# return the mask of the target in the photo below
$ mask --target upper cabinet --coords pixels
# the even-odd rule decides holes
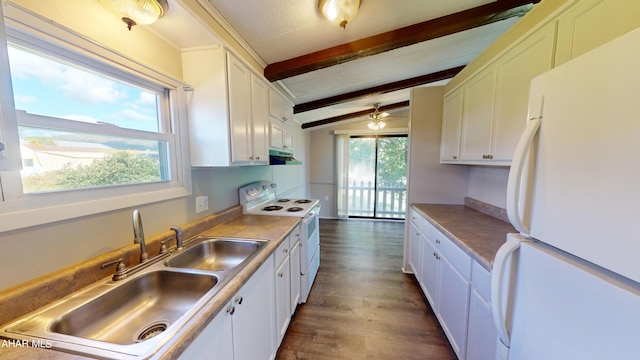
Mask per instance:
[[[558,37],[556,49],[556,66],[585,53],[590,50],[614,39],[640,26],[640,2],[636,1],[606,0],[581,0],[558,16]]]
[[[194,89],[187,95],[188,101],[191,160],[192,166],[269,165],[268,145],[269,123],[269,88],[264,80],[250,71],[241,61],[221,47],[184,51],[182,56],[184,80]]]
[[[269,94],[269,112],[270,116],[286,124],[291,124],[293,121],[293,106],[282,96],[275,91],[271,90]]]
[[[535,28],[526,32],[519,41],[513,44],[476,72],[471,74],[457,86],[445,94],[442,132],[441,163],[477,165],[510,165],[516,145],[526,124],[530,81],[544,72],[640,26],[640,3],[615,0],[571,0],[549,18],[538,23]]]

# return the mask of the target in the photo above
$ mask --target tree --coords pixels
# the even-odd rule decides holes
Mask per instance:
[[[132,154],[124,151],[120,151],[107,156],[103,159],[95,160],[89,165],[74,166],[70,163],[65,164],[63,168],[42,174],[36,174],[23,178],[23,184],[24,192],[73,189],[107,186],[112,185],[157,181],[161,180],[159,161],[151,157]]]

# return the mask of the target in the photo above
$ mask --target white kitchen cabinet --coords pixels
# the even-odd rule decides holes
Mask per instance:
[[[275,317],[274,313],[275,305],[275,300],[272,266],[272,261],[267,260],[251,277],[238,293],[234,297],[231,304],[234,310],[232,316],[233,338],[234,360],[267,360],[275,358]]]
[[[606,0],[576,0],[574,5],[561,14],[558,18],[558,32],[555,56],[555,65],[557,66],[564,63],[622,35],[640,26],[640,2],[636,1]]]
[[[440,159],[441,162],[457,162],[459,159],[461,131],[463,111],[463,89],[459,88],[451,93],[446,95],[444,101],[442,127]]]
[[[276,149],[282,150],[293,151],[294,149],[294,140],[295,136],[293,132],[286,126],[278,122],[271,121],[270,130],[270,147]]]
[[[265,82],[234,56],[221,47],[208,48],[184,51],[182,55],[184,79],[194,90],[187,94],[191,160],[192,166],[225,166],[248,165],[265,165],[269,164],[268,149],[268,88]]]
[[[186,349],[180,356],[181,360],[203,359],[220,360],[269,360],[275,358],[274,307],[274,297],[272,275],[272,258],[270,258],[257,270],[231,300]]]
[[[463,251],[425,219],[417,214],[415,226],[420,232],[422,250],[421,269],[419,278],[419,283],[428,301],[431,306],[455,352],[459,359],[465,359],[467,343],[469,304],[471,289],[471,268],[472,264],[471,257]],[[415,230],[413,223],[411,229]]]
[[[269,94],[269,115],[287,125],[292,123],[293,119],[293,107],[285,98],[275,91],[271,90]]]
[[[412,220],[410,226],[409,241],[409,271],[413,272],[414,275],[419,282],[422,280],[421,277],[422,253],[422,246],[421,231],[416,223]],[[412,219],[414,217],[417,215],[412,215]]]
[[[469,320],[467,336],[467,343],[466,360],[496,360],[496,350],[499,339],[497,333],[493,320],[490,301],[491,275],[487,270],[483,268],[476,262],[474,261],[472,275],[472,288],[469,305]]]
[[[496,69],[494,64],[474,76],[464,87],[463,98],[463,112],[461,132],[461,140],[460,159],[464,161],[474,161],[491,160],[491,138],[495,96],[496,78]]]
[[[276,331],[276,342],[275,347],[278,348],[287,330],[290,321],[291,313],[291,285],[290,262],[289,252],[290,250],[290,236],[277,248],[274,258],[275,307],[276,323],[275,329]]]
[[[438,311],[436,315],[441,321],[442,327],[459,359],[465,359],[467,338],[467,332],[468,310],[470,291],[470,281],[457,271],[457,270],[444,256],[440,256],[439,260],[440,266],[440,271],[438,299]]]
[[[553,68],[554,54],[554,44],[556,31],[555,23],[551,22],[525,39],[499,59],[497,63],[497,77],[494,115],[492,125],[490,153],[493,161],[510,163],[518,141],[527,121],[529,92],[530,82],[533,78]]]
[[[291,250],[289,254],[290,262],[291,298],[291,316],[294,313],[300,301],[301,295],[301,283],[300,240],[300,225],[298,225],[290,235]]]
[[[224,309],[205,327],[205,328],[198,336],[185,350],[179,357],[179,360],[204,360],[208,359],[225,360],[234,360],[233,344],[232,331],[233,333],[232,320],[232,315]]]

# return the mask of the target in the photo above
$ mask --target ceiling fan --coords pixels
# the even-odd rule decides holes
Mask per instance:
[[[386,112],[382,112],[382,113],[379,111],[380,103],[373,104],[374,108],[374,112],[369,115],[370,122],[368,124],[368,128],[372,130],[379,130],[383,129],[386,125],[386,124],[382,119],[390,115],[390,114]]]

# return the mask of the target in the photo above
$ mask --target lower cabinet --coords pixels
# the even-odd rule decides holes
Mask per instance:
[[[276,251],[274,259],[275,306],[276,324],[276,348],[279,346],[287,330],[290,321],[291,313],[291,288],[290,259],[289,253],[290,249],[290,238],[287,238],[279,247]]]
[[[179,359],[189,360],[196,359],[237,360],[267,360],[274,359],[276,351],[274,347],[275,340],[274,333],[274,288],[272,272],[273,266],[271,261],[267,260],[252,276],[221,312],[215,317],[181,355]]]
[[[420,270],[414,269],[419,284],[441,325],[459,360],[474,360],[495,359],[495,350],[498,339],[492,316],[490,305],[490,273],[482,267],[465,252],[426,220],[412,211],[409,236],[409,261],[413,267],[418,262]],[[415,253],[419,248],[421,257],[419,263]]]

